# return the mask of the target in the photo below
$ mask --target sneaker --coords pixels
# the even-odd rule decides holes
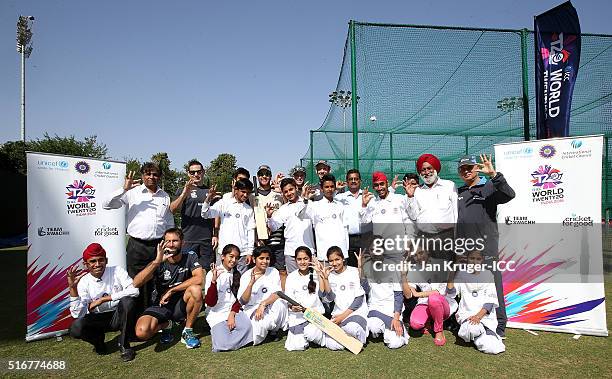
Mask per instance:
[[[119,346],[120,357],[124,363],[132,360],[135,358],[135,351],[132,349],[128,347],[129,348],[122,347],[124,346]]]
[[[173,323],[170,321],[168,326],[165,328],[161,330],[160,343],[163,344],[169,344],[174,341],[174,336],[172,332]]]
[[[182,335],[181,342],[185,344],[187,348],[192,349],[190,348],[195,348],[200,347],[201,344],[199,339],[193,334],[193,330],[191,329],[185,329],[182,333]]]

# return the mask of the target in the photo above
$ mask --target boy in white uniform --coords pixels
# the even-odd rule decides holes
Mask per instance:
[[[498,306],[497,293],[493,275],[489,270],[479,271],[475,270],[472,274],[462,271],[458,272],[453,281],[452,274],[449,280],[447,293],[452,296],[455,292],[461,296],[456,317],[460,325],[458,335],[466,342],[472,341],[479,351],[489,354],[498,354],[505,351],[505,346],[500,337],[496,334],[497,324],[496,310]],[[468,264],[478,265],[483,263],[483,254],[479,251],[468,252]]]
[[[298,216],[305,206],[297,191],[297,185],[294,179],[290,178],[285,178],[281,180],[280,186],[287,203],[284,204],[277,210],[268,206],[266,209],[268,220],[267,224],[271,231],[275,231],[284,225],[285,227],[284,233],[285,241],[284,252],[286,269],[289,274],[298,268],[294,257],[297,248],[301,246],[305,246],[314,251],[314,239],[312,229],[312,224],[310,219],[300,219]]]
[[[339,246],[345,259],[348,257],[348,229],[344,217],[344,207],[341,203],[334,199],[334,194],[336,187],[335,176],[327,174],[323,176],[321,180],[321,186],[323,194],[323,199],[316,201],[309,201],[308,198],[313,196],[312,192],[306,186],[304,190],[304,201],[307,205],[303,210],[298,217],[311,220],[315,230],[316,246],[319,253],[316,257],[320,260],[327,260],[326,253],[331,246]]]
[[[237,265],[238,270],[242,273],[247,270],[248,266],[251,262],[255,236],[255,225],[254,212],[252,207],[245,202],[253,189],[253,185],[251,181],[247,179],[243,179],[235,181],[234,188],[234,196],[221,199],[212,206],[210,206],[210,202],[216,195],[216,187],[212,186],[202,206],[202,218],[209,218],[220,217],[219,240],[219,247],[222,251],[226,245],[231,244],[237,245],[242,253]],[[220,256],[217,256],[217,263],[220,264]]]

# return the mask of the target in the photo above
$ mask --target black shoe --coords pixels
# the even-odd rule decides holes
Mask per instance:
[[[119,348],[120,356],[123,362],[127,362],[132,360],[134,359],[136,354],[134,350],[130,348],[124,348],[123,346],[119,346]]]
[[[98,342],[94,344],[94,346],[93,350],[99,355],[106,355],[108,352],[106,345],[103,340],[102,341],[98,341]]]

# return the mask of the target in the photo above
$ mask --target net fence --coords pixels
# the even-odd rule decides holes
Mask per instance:
[[[432,153],[442,160],[441,177],[460,183],[455,164],[463,154],[493,153],[493,144],[523,141],[528,133],[531,140],[535,139],[534,34],[527,30],[488,29],[379,24],[352,22],[349,27],[340,74],[335,91],[351,91],[354,101],[342,104],[332,103],[321,127],[312,131],[308,150],[299,163],[307,169],[309,181],[314,177],[313,161],[328,160],[335,176],[342,179],[348,169],[353,168],[353,116],[357,130],[359,168],[365,185],[370,185],[371,172],[381,170],[390,177],[416,171],[414,162],[422,153]],[[603,209],[612,208],[612,193],[607,189],[612,183],[612,170],[609,160],[611,152],[606,139],[612,135],[612,36],[583,34],[580,66],[573,96],[570,131],[573,136],[600,134],[606,135],[603,180]],[[525,93],[528,100],[526,109],[523,100]],[[530,121],[526,129],[526,115]]]

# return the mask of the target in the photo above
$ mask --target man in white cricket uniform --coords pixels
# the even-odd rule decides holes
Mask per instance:
[[[321,179],[321,183],[323,194],[323,198],[318,201],[310,201],[305,198],[306,206],[300,214],[299,217],[303,219],[310,219],[315,229],[315,236],[317,251],[317,259],[322,260],[327,260],[326,255],[327,250],[333,246],[337,246],[341,249],[345,259],[348,257],[348,229],[344,217],[344,206],[333,198],[336,187],[335,177],[332,175],[326,175]],[[311,198],[314,195],[310,194]]]

